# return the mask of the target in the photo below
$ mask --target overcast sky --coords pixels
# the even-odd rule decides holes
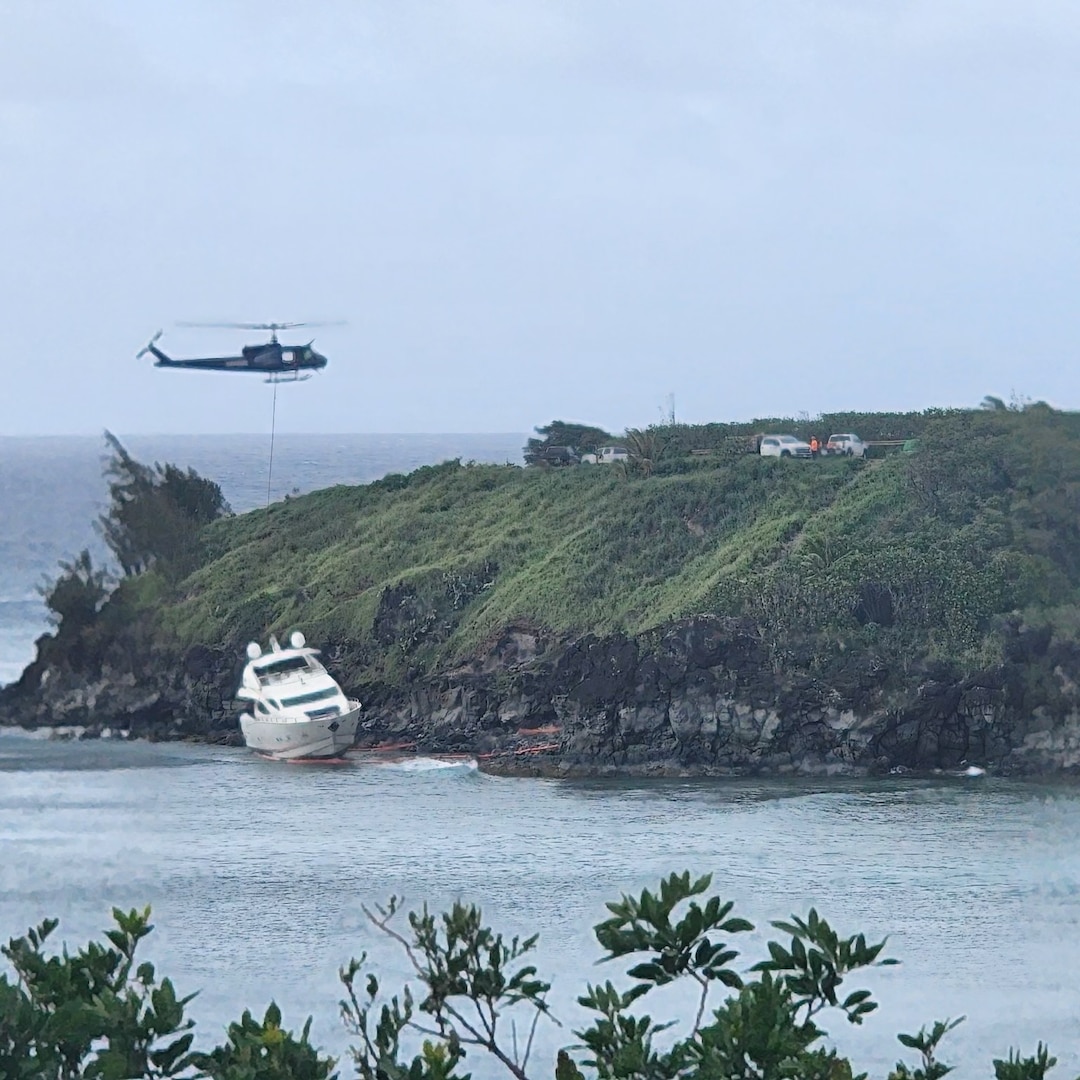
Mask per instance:
[[[331,362],[324,373],[278,393],[279,430],[345,432],[526,431],[553,418],[591,421],[615,429],[657,421],[672,393],[678,418],[701,421],[851,408],[906,409],[1020,394],[1078,408],[1076,361],[1080,325],[1080,5],[1073,0],[562,0],[61,0],[0,0],[0,338],[4,343],[0,434],[266,431],[273,391],[256,376],[159,371],[133,355],[160,326],[164,348],[178,356],[225,353],[260,335],[174,329],[175,320],[347,319],[348,326],[309,331]]]

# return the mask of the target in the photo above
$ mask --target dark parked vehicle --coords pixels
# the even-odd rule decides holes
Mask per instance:
[[[557,467],[579,464],[581,459],[573,447],[559,446],[550,446],[526,455],[525,460],[527,465],[533,465]]]

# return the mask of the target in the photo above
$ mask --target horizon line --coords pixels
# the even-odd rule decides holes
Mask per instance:
[[[517,437],[527,432],[507,431],[436,431],[432,432],[411,431],[319,432],[297,430],[293,431],[277,431],[276,436],[298,436],[322,438],[374,437],[413,437],[510,436]],[[120,438],[156,438],[169,437],[192,438],[245,437],[270,437],[269,432],[261,431],[172,432],[166,431],[150,432],[149,431],[116,433]],[[102,438],[106,429],[99,432],[49,432],[27,433],[0,433],[0,439],[90,438]]]

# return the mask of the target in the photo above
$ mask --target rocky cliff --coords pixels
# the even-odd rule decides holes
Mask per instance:
[[[495,636],[465,665],[398,685],[374,683],[350,687],[366,704],[360,747],[407,746],[424,752],[475,754],[488,769],[506,774],[587,775],[644,775],[849,774],[956,769],[968,764],[1007,774],[1080,774],[1080,648],[1014,622],[1007,628],[999,664],[965,678],[933,665],[899,676],[873,655],[838,657],[825,676],[790,643],[783,651],[770,647],[753,624],[703,615],[641,635],[562,637],[519,622]],[[193,738],[238,744],[237,714],[232,699],[242,660],[217,648],[193,646],[182,655],[124,648],[118,640],[95,669],[87,672],[35,662],[19,682],[0,691],[0,724],[82,726],[91,736],[106,727],[153,739]],[[325,650],[330,668],[348,668],[349,645],[336,643]]]

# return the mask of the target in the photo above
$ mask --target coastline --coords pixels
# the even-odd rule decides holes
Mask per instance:
[[[337,486],[239,515],[228,514],[218,485],[190,472],[174,492],[161,466],[147,470],[115,443],[112,468],[142,492],[138,515],[117,487],[109,519],[124,574],[117,583],[84,551],[44,596],[58,629],[37,639],[35,658],[15,683],[0,688],[0,724],[116,731],[156,740],[239,741],[235,695],[248,642],[301,628],[347,695],[364,703],[359,746],[410,744],[426,754],[467,754],[502,774],[598,776],[877,775],[979,767],[1001,775],[1080,775],[1080,570],[1075,493],[1080,487],[1080,417],[1039,405],[1017,412],[934,411],[902,416],[862,414],[861,426],[918,433],[917,452],[866,460],[786,462],[746,452],[746,437],[723,425],[666,432],[674,452],[652,458],[599,468],[521,468],[449,461],[357,486]]]
[[[568,780],[637,779],[675,780],[698,779],[859,779],[906,776],[912,779],[974,778],[992,774],[980,769],[973,772],[938,769],[919,771],[898,767],[885,774],[840,763],[832,763],[803,770],[771,771],[717,768],[706,764],[690,765],[673,762],[659,762],[638,766],[594,766],[567,763],[556,755],[509,751],[491,754],[445,753],[435,749],[376,746],[354,746],[346,752],[346,760],[355,764],[400,762],[414,760],[430,760],[469,763],[488,775],[506,778],[535,778]],[[29,728],[18,725],[0,725],[0,738],[11,737],[53,742],[167,743],[226,747],[239,750],[247,750],[240,733],[225,731],[167,739],[128,735],[128,731],[105,729],[99,731],[83,725]],[[318,764],[317,759],[304,763]],[[296,764],[286,761],[277,764]]]
[[[476,755],[415,748],[406,749],[396,746],[352,747],[343,757],[351,765],[396,764],[412,761],[434,761],[468,765],[482,773],[499,778],[579,781],[628,780],[683,781],[688,780],[838,781],[885,780],[907,781],[1006,779],[1012,782],[1027,781],[1073,787],[1080,776],[1074,773],[999,774],[994,771],[972,766],[956,769],[934,768],[919,770],[898,766],[886,772],[835,762],[799,770],[724,769],[705,764],[687,765],[672,761],[639,766],[595,766],[571,764],[554,755],[505,753]],[[1,725],[0,736],[60,742],[168,743],[172,745],[215,746],[248,751],[237,731],[164,740],[129,736],[126,732],[98,733],[86,727],[26,728],[16,725]],[[316,759],[303,764],[321,764]],[[283,766],[296,762],[278,762]]]
[[[1080,649],[1055,646],[1049,634],[1013,625],[999,664],[968,676],[937,670],[898,680],[873,657],[859,657],[825,681],[794,651],[781,669],[757,628],[743,620],[700,615],[642,635],[558,637],[521,624],[507,628],[465,665],[401,683],[348,686],[365,705],[355,752],[412,747],[420,755],[470,755],[484,771],[503,776],[600,777],[880,776],[901,771],[930,776],[975,767],[1006,776],[1080,776]],[[0,690],[0,723],[82,737],[111,737],[242,745],[233,698],[236,660],[226,649],[195,645],[182,657],[126,651],[124,669],[106,665],[89,679],[80,672],[32,664],[18,684]],[[1050,672],[1055,684],[1035,698],[1031,671]]]

